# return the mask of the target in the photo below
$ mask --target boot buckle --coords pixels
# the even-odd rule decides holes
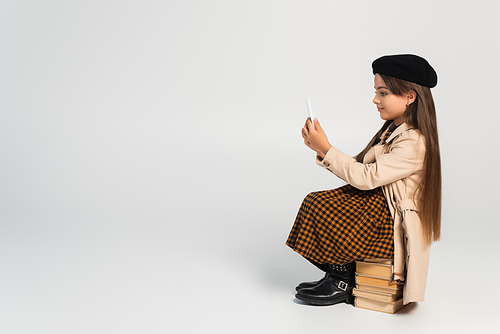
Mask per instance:
[[[348,284],[342,281],[339,281],[338,285],[337,287],[342,290],[345,291],[347,290],[348,286]]]

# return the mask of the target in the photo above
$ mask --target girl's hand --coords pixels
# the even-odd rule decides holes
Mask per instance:
[[[327,137],[319,122],[315,117],[314,122],[314,128],[309,118],[307,118],[305,125],[302,129],[302,136],[304,140],[305,145],[314,151],[322,158],[324,158],[326,154],[332,146],[329,142]]]

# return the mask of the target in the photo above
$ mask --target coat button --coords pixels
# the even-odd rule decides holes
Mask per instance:
[[[323,164],[325,168],[328,168],[330,166],[330,162],[328,161],[324,161]]]

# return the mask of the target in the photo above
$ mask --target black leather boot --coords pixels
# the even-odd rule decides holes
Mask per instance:
[[[303,282],[298,285],[295,289],[298,291],[305,288],[312,288],[322,283],[327,279],[328,275],[328,273],[326,273],[324,277],[321,279],[317,281],[307,282]]]
[[[355,263],[347,263],[349,264],[335,265],[331,265],[331,271],[326,276],[323,282],[313,287],[300,289],[295,296],[298,299],[310,304],[322,306],[332,305],[343,302],[350,304],[354,304],[354,297],[352,294],[352,290],[354,286],[355,267]]]

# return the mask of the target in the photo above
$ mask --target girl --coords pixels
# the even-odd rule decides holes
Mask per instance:
[[[376,94],[373,102],[377,107],[381,118],[386,121],[361,153],[352,158],[331,145],[318,120],[314,118],[314,128],[308,118],[302,130],[305,145],[317,153],[317,164],[349,183],[336,189],[311,193],[304,199],[286,244],[327,274],[319,281],[302,283],[297,286],[296,298],[313,305],[332,305],[340,302],[353,303],[352,291],[354,284],[355,261],[370,258],[394,258],[394,280],[404,281],[403,303],[423,301],[427,276],[431,242],[440,239],[441,193],[441,177],[440,156],[434,103],[430,89],[437,84],[437,74],[426,60],[416,55],[403,54],[380,57],[372,63]]]

